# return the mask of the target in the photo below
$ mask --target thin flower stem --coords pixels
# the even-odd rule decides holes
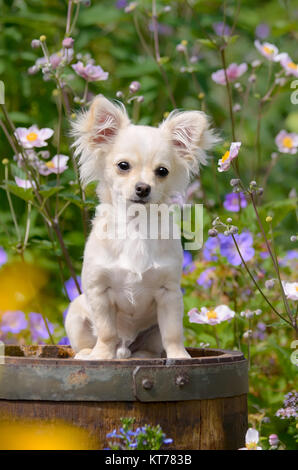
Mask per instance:
[[[230,119],[231,123],[232,137],[234,142],[236,141],[235,128],[235,124],[233,110],[232,95],[229,80],[228,81],[225,53],[225,49],[224,47],[220,49],[220,53],[225,76],[226,86],[228,98],[229,107]]]
[[[75,27],[78,17],[80,9],[80,2],[78,2],[77,1],[76,8],[73,20],[68,34],[70,36],[72,33]]]
[[[274,268],[276,272],[278,279],[282,295],[284,305],[288,316],[291,321],[292,321],[291,311],[290,310],[284,291],[280,276],[280,273],[278,263],[271,248],[270,244],[268,240],[262,223],[260,218],[254,198],[253,193],[249,192],[250,196],[256,216],[258,224],[263,236],[268,252],[273,262]]]
[[[22,247],[22,251],[24,252],[27,246],[30,231],[31,217],[31,209],[32,205],[31,202],[28,202],[27,219],[25,233],[24,239]]]
[[[270,221],[271,242],[272,244],[272,254],[275,260],[276,269],[278,278],[278,280],[283,297],[283,301],[286,308],[287,313],[290,320],[293,324],[293,320],[290,307],[286,297],[285,294],[281,279],[279,266],[277,257],[276,248],[275,250],[274,236],[272,224]]]
[[[139,24],[136,12],[134,12],[133,17],[133,19],[136,31],[139,38],[140,42],[145,50],[149,57],[154,57],[153,54],[149,48],[142,34]]]
[[[152,0],[152,17],[153,35],[154,41],[155,59],[159,68],[166,85],[166,87],[169,97],[173,107],[176,108],[176,103],[169,83],[167,75],[162,64],[161,65],[161,60],[159,46],[158,26],[157,19],[156,4],[156,0]]]
[[[66,24],[66,29],[65,34],[67,37],[70,33],[71,23],[72,10],[73,6],[73,1],[71,0],[69,0],[68,3],[67,17]]]
[[[7,189],[8,177],[8,166],[6,163],[5,168],[5,189],[9,205],[11,214],[15,228],[17,236],[18,244],[21,240],[21,237],[20,230],[18,225],[16,216],[13,205],[9,190]]]
[[[270,307],[281,319],[287,323],[292,327],[293,325],[278,312],[274,307],[266,296],[262,291],[255,280],[245,261],[244,260],[236,240],[234,235],[232,233],[231,235],[232,237],[238,253],[245,268],[255,286],[258,290],[264,299]]]

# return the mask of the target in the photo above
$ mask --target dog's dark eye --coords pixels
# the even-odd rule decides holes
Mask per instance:
[[[167,176],[169,172],[165,167],[159,167],[155,170],[155,174],[160,177],[162,177],[162,178]]]
[[[122,171],[126,171],[130,169],[130,164],[128,163],[129,162],[124,161],[120,162],[117,164],[118,168]]]

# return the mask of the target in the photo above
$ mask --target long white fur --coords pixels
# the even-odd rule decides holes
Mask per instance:
[[[83,294],[70,303],[65,325],[68,336],[78,359],[108,359],[130,357],[129,346],[141,332],[158,322],[159,330],[152,333],[134,355],[140,357],[160,357],[163,349],[168,357],[176,358],[189,357],[183,345],[183,303],[180,285],[183,254],[180,240],[143,239],[135,229],[135,239],[100,239],[97,232],[99,224],[109,224],[114,211],[119,209],[119,201],[126,201],[128,207],[135,196],[135,183],[143,182],[150,185],[151,193],[145,206],[147,211],[151,203],[169,203],[171,194],[184,192],[188,184],[190,174],[198,171],[199,165],[207,162],[206,152],[218,139],[209,128],[208,121],[204,113],[198,111],[174,112],[157,128],[131,124],[124,108],[109,101],[102,96],[98,96],[91,105],[90,110],[81,114],[73,125],[75,155],[79,158],[81,180],[84,185],[91,181],[99,181],[97,192],[102,202],[110,204],[111,210],[104,215],[98,209],[92,224],[92,229],[85,248],[82,275]],[[155,171],[160,165],[169,169],[169,175],[162,179],[157,177]],[[118,161],[129,161],[131,169],[123,174],[117,166]]]

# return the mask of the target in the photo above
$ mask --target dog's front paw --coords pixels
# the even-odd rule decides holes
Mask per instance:
[[[92,350],[93,349],[85,348],[78,352],[74,357],[74,359],[83,360],[88,360],[90,358],[90,354]]]
[[[191,358],[190,354],[185,350],[185,348],[173,348],[171,349],[166,351],[167,353],[167,358],[177,359],[190,358]]]

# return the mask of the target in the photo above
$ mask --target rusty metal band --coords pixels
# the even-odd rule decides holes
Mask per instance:
[[[18,361],[7,359],[6,363],[0,365],[0,399],[13,400],[79,401],[95,401],[99,402],[112,401],[135,401],[150,402],[196,400],[238,396],[248,392],[248,380],[247,363],[245,359],[228,362],[221,362],[209,364],[179,364],[179,361],[165,361],[164,365],[144,365],[144,361],[130,363],[124,361],[116,366],[106,362],[102,364],[78,361],[68,360],[18,358]]]

